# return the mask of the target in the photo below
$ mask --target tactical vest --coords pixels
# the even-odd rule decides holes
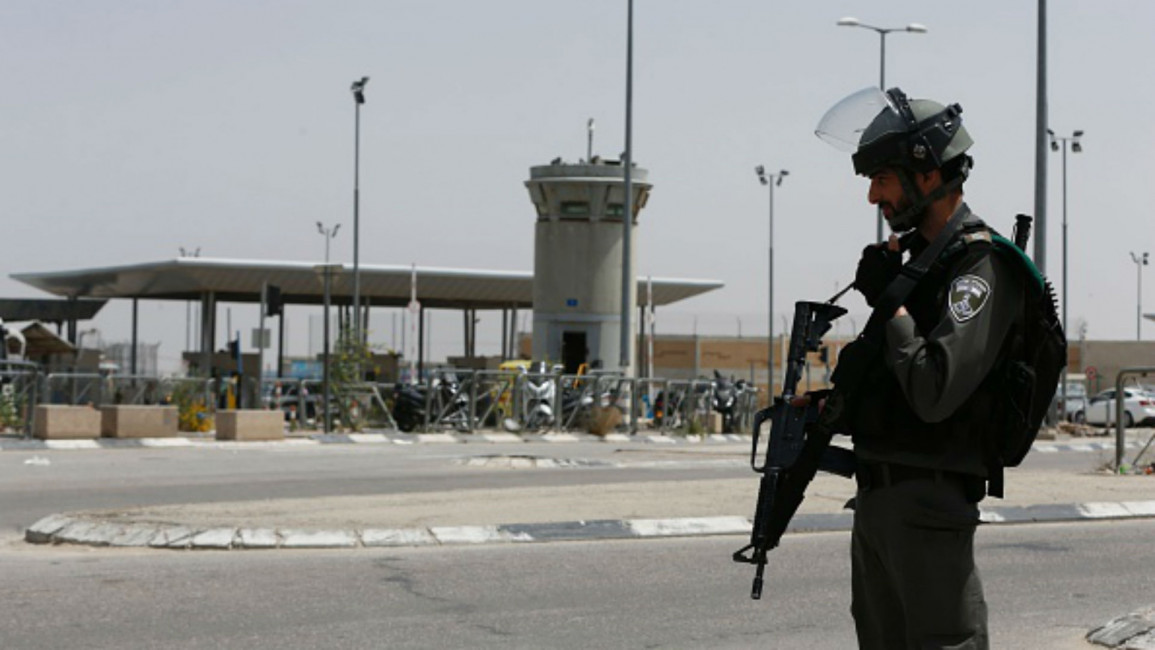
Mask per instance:
[[[881,359],[869,372],[864,385],[868,387],[856,412],[849,417],[856,450],[863,458],[958,472],[985,477],[987,473],[983,444],[983,434],[993,423],[993,415],[1001,409],[997,383],[989,377],[951,416],[940,422],[930,423],[920,419],[909,404],[893,373]],[[942,317],[955,267],[969,254],[994,254],[988,226],[977,220],[964,225],[908,297],[904,305],[921,333],[930,332]]]

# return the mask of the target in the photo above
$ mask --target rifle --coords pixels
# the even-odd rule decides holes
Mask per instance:
[[[762,475],[750,543],[733,554],[733,561],[757,565],[750,597],[760,600],[768,551],[778,546],[781,537],[803,498],[805,489],[820,468],[851,478],[855,469],[853,452],[829,445],[835,430],[820,421],[821,400],[830,393],[826,390],[806,392],[803,400],[797,400],[796,388],[805,366],[807,353],[818,350],[823,336],[830,328],[833,321],[845,314],[847,310],[834,304],[836,297],[825,303],[796,302],[786,372],[781,396],[775,396],[773,405],[756,412],[750,462],[752,470]],[[764,461],[760,467],[757,463],[760,428],[765,421],[771,422]]]

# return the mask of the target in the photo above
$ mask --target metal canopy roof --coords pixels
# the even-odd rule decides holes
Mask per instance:
[[[0,299],[0,318],[9,321],[36,321],[62,323],[71,320],[91,320],[107,302],[106,300],[82,300],[74,301],[54,299]]]
[[[280,287],[285,302],[291,304],[320,304],[323,300],[322,265],[306,262],[240,260],[182,257],[171,260],[130,265],[77,270],[10,274],[13,279],[58,296],[70,297],[199,300],[204,292],[214,291],[217,300],[227,302],[259,302],[263,282]],[[418,266],[416,270],[418,300],[426,308],[532,308],[533,274],[528,272],[454,269]],[[372,306],[406,306],[410,299],[411,267],[388,265],[360,265],[361,299]],[[653,278],[654,305],[663,306],[723,287],[723,282],[710,280],[670,279]],[[352,264],[330,264],[335,269],[332,290],[333,301],[341,305],[352,301]],[[645,279],[639,279],[638,304],[645,302]]]

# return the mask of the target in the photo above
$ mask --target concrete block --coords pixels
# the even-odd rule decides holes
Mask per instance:
[[[67,526],[72,523],[72,519],[64,515],[58,514],[53,514],[39,520],[27,529],[25,535],[25,541],[30,543],[43,544],[51,542],[54,535]]]
[[[274,529],[262,528],[241,528],[238,532],[239,541],[236,543],[235,547],[247,549],[269,549],[276,548],[279,542],[279,537]]]
[[[358,540],[354,532],[345,530],[312,530],[284,529],[279,531],[282,541],[281,548],[351,548],[357,546]]]
[[[364,547],[379,547],[433,545],[437,543],[436,539],[425,529],[366,529],[361,532],[361,539]]]
[[[112,438],[150,438],[175,437],[178,433],[178,408],[174,406],[150,405],[106,405],[101,407],[101,436]]]
[[[190,542],[190,546],[195,549],[217,549],[222,550],[229,549],[236,538],[237,532],[236,528],[215,528],[202,531],[192,537]]]
[[[101,429],[101,413],[90,406],[48,405],[36,405],[33,433],[35,437],[44,440],[95,438],[100,437]]]
[[[250,440],[284,440],[284,426],[283,415],[280,410],[223,410],[216,413],[216,439],[241,441]]]

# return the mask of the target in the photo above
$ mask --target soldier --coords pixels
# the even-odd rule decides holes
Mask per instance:
[[[937,243],[941,251],[898,308],[874,316],[884,323],[882,350],[868,365],[865,393],[845,417],[858,459],[856,508],[852,539],[852,610],[861,649],[988,649],[987,608],[973,552],[974,531],[979,522],[978,505],[993,477],[984,445],[1006,400],[1000,400],[997,368],[1009,357],[1013,332],[1023,320],[1024,277],[1012,263],[994,252],[990,229],[963,202],[964,186],[974,161],[966,152],[973,143],[962,123],[960,106],[909,99],[899,90],[868,89],[852,95],[827,113],[817,134],[825,140],[852,146],[855,173],[870,178],[867,200],[879,207],[893,233],[886,243],[867,245],[858,264],[854,286],[874,308],[903,268],[905,251],[913,259]]]

